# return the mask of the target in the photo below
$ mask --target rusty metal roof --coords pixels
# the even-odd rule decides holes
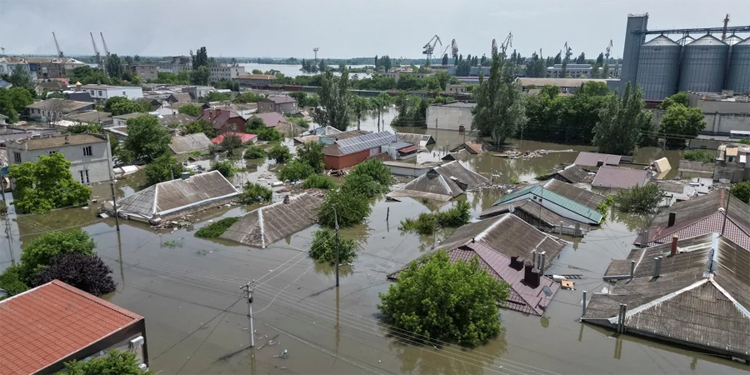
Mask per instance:
[[[0,301],[0,348],[0,374],[29,374],[38,372],[95,343],[131,325],[143,320],[142,316],[133,313],[58,280],[53,281],[7,299]]]

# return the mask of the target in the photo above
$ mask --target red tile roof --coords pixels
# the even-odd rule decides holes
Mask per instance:
[[[0,374],[26,374],[33,373],[45,368],[94,343],[143,319],[140,315],[135,314],[60,281],[56,280],[0,302],[0,370]]]

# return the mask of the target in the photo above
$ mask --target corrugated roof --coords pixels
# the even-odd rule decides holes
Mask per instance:
[[[230,199],[239,195],[239,191],[217,170],[192,176],[185,180],[179,179],[156,184],[118,201],[118,212],[122,215],[130,215],[149,220],[156,214],[163,216],[175,214],[183,210],[203,204],[224,199]]]
[[[264,248],[277,241],[315,224],[317,220],[317,212],[325,197],[325,191],[319,190],[309,190],[301,194],[290,198],[290,202],[286,204],[281,202],[257,209],[245,215],[222,234],[221,238],[238,242],[250,246]]]
[[[557,172],[557,174],[565,179],[571,183],[578,183],[586,181],[589,177],[588,173],[579,166],[575,164],[572,164]]]
[[[554,205],[563,209],[581,216],[591,221],[592,225],[600,223],[603,217],[599,212],[582,204],[558,194],[539,185],[532,185],[513,192],[503,197],[492,205],[492,206],[527,199],[537,200],[541,198],[544,201],[553,203]]]
[[[352,138],[342,139],[335,141],[343,155],[346,155],[386,145],[398,141],[395,135],[386,131],[366,134]]]
[[[432,136],[428,134],[404,133],[396,132],[396,137],[401,141],[409,143],[416,145],[420,147],[425,147],[426,145],[433,144],[436,142]]]
[[[456,147],[451,150],[451,152],[457,152],[461,150],[464,150],[470,153],[475,154],[479,154],[483,152],[483,147],[482,143],[470,141],[467,141]]]
[[[0,302],[0,374],[26,374],[35,373],[62,360],[71,354],[89,346],[98,341],[143,319],[141,316],[119,307],[58,280],[54,280],[48,283]]]
[[[609,294],[593,294],[583,320],[611,326],[615,323],[620,302],[628,305],[625,323],[628,330],[664,338],[704,348],[708,347],[717,352],[748,357],[750,344],[750,253],[727,238],[716,234],[707,234],[678,241],[678,254],[670,256],[671,244],[652,247],[645,250],[638,249],[631,252],[630,258],[636,261],[634,278],[617,282],[611,289]],[[658,278],[653,278],[654,260],[658,255],[662,257],[661,271]],[[612,273],[622,273],[622,261],[618,265],[611,265]]]
[[[203,133],[196,133],[187,135],[173,137],[169,147],[176,154],[184,154],[196,151],[204,151],[209,149],[212,144],[210,139]]]
[[[493,217],[508,213],[513,207],[513,212],[517,217],[521,210],[527,217],[531,217],[545,224],[548,228],[552,229],[556,233],[561,221],[565,228],[574,228],[578,223],[583,234],[591,230],[588,224],[578,222],[559,215],[534,201],[528,200],[524,200],[511,203],[507,203],[489,207],[481,212],[479,216],[482,219]]]
[[[602,154],[598,153],[586,152],[580,152],[575,160],[574,164],[581,166],[585,166],[596,167],[599,161],[602,161],[604,165],[617,166],[621,163],[622,156],[618,155]]]
[[[472,171],[466,168],[457,161],[453,161],[442,165],[434,167],[431,170],[406,184],[403,188],[391,192],[389,196],[398,197],[411,197],[435,199],[442,201],[447,201],[467,191],[489,183],[487,178]]]
[[[649,171],[620,167],[603,166],[599,169],[591,185],[595,187],[610,188],[629,189],[638,186],[644,186],[648,181],[650,175]]]

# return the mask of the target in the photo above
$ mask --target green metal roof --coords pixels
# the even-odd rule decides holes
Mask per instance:
[[[533,185],[528,187],[521,189],[506,195],[493,204],[493,206],[503,204],[529,194],[536,196],[587,218],[598,223],[603,219],[602,214],[579,203],[559,195],[538,185]]]

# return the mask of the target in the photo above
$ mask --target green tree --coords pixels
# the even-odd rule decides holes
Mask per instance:
[[[319,175],[311,175],[306,178],[301,186],[305,189],[322,189],[327,190],[335,188],[336,184],[332,179],[323,175]]]
[[[440,63],[444,66],[447,66],[448,64],[448,57],[447,53],[442,57],[442,62]]]
[[[321,81],[321,88],[319,92],[320,103],[322,108],[316,108],[313,118],[321,127],[330,126],[342,131],[345,131],[349,125],[351,114],[349,95],[349,87],[348,70],[344,70],[339,78],[334,76],[333,72],[329,71],[325,73]]]
[[[684,148],[686,144],[686,140],[697,136],[698,132],[704,129],[706,124],[704,120],[704,116],[700,108],[693,107],[689,107],[679,104],[675,104],[669,106],[660,124],[660,132],[666,140],[666,147],[670,149]]]
[[[32,287],[39,286],[55,280],[59,280],[93,295],[98,296],[113,292],[116,288],[116,284],[111,276],[112,270],[104,262],[100,257],[77,253],[68,253],[58,255],[51,259],[50,264],[43,268],[37,275],[31,283]]]
[[[15,87],[21,88],[25,89],[29,91],[33,91],[35,87],[34,82],[31,77],[30,73],[25,66],[21,64],[17,64],[14,69],[9,78],[8,82],[12,84],[14,88]]]
[[[242,192],[239,197],[240,203],[245,204],[250,204],[258,202],[270,202],[272,199],[273,192],[269,189],[259,184],[248,182],[244,185]]]
[[[394,182],[392,174],[389,168],[379,159],[369,159],[359,164],[358,164],[350,171],[348,175],[366,175],[379,184],[387,191],[390,186]]]
[[[131,113],[142,112],[146,115],[151,109],[150,105],[147,102],[131,100],[125,97],[118,97],[109,98],[105,103],[104,111],[110,112],[115,116],[123,115]]]
[[[520,83],[515,77],[513,70],[510,64],[498,56],[493,56],[489,79],[481,83],[474,95],[477,105],[472,110],[474,117],[472,123],[472,130],[478,130],[480,136],[490,136],[495,144],[498,147],[519,128],[526,124],[527,120],[525,113],[525,98]]]
[[[274,142],[281,142],[284,138],[283,134],[282,134],[274,128],[270,127],[266,127],[268,128],[264,128],[257,130],[252,131],[257,134],[257,138],[261,141]]]
[[[258,159],[265,159],[267,155],[264,149],[258,146],[251,146],[246,149],[246,150],[243,156],[243,158],[247,160]]]
[[[352,111],[354,115],[357,120],[357,129],[360,130],[362,116],[366,114],[371,108],[371,103],[369,99],[356,95],[351,95],[350,98]]]
[[[613,198],[617,207],[621,212],[639,214],[648,214],[654,212],[663,199],[667,196],[661,187],[655,184],[648,184],[644,186],[637,186],[631,189],[625,190],[620,190]]]
[[[267,154],[270,159],[274,159],[278,163],[284,163],[289,160],[292,159],[292,155],[288,147],[284,145],[278,144],[274,144],[267,152]]]
[[[141,160],[148,163],[165,154],[169,151],[169,145],[171,141],[171,137],[168,131],[160,125],[157,118],[150,116],[142,116],[137,118],[132,118],[127,120],[127,128],[128,136],[122,145],[122,149],[127,152],[132,159],[137,160]]]
[[[369,216],[371,209],[367,197],[359,194],[353,194],[339,189],[337,190],[329,190],[328,195],[318,211],[318,221],[321,226],[331,228],[335,228],[336,218],[340,228],[350,227],[363,222]]]
[[[181,131],[184,134],[191,134],[204,133],[209,139],[214,137],[214,129],[212,123],[202,118],[195,121],[182,126]]]
[[[231,95],[226,93],[214,92],[209,92],[204,98],[203,96],[203,100],[211,102],[227,102],[231,100]]]
[[[222,175],[228,179],[234,176],[236,169],[232,161],[228,160],[223,160],[221,161],[213,161],[211,164],[211,171],[219,171]]]
[[[267,125],[263,119],[258,117],[253,116],[247,121],[246,125],[246,129],[249,131],[256,131],[260,130],[268,128],[267,127]]]
[[[658,109],[663,110],[668,110],[671,106],[676,105],[681,105],[686,107],[690,106],[689,105],[688,97],[686,92],[679,92],[666,98],[659,104]]]
[[[105,355],[81,362],[75,360],[65,364],[66,368],[62,374],[75,375],[150,375],[153,373],[149,370],[141,370],[136,359],[136,354],[132,352],[112,350]]]
[[[186,170],[185,169],[182,164],[169,154],[164,154],[155,159],[144,168],[146,179],[146,186],[150,186],[161,182],[168,181],[180,177],[182,172]]]
[[[206,66],[201,66],[193,70],[190,74],[190,78],[191,84],[198,85],[208,85],[210,76],[210,69]]]
[[[23,282],[21,276],[22,268],[20,264],[16,264],[9,267],[4,270],[0,275],[0,289],[5,290],[8,294],[8,296],[12,296],[26,291],[30,288],[27,284]]]
[[[633,89],[628,82],[623,97],[611,96],[607,104],[600,112],[600,119],[594,129],[593,144],[597,146],[599,152],[604,153],[622,155],[632,155],[642,138],[642,128],[651,129],[651,112],[645,111],[641,88],[637,85]]]
[[[682,158],[688,160],[692,161],[696,161],[706,163],[714,163],[716,159],[716,155],[714,153],[704,150],[689,150],[684,152]]]
[[[242,147],[242,140],[239,136],[232,134],[225,134],[225,135],[220,144],[222,150],[226,151],[228,156],[234,156],[237,151]]]
[[[264,95],[255,93],[250,91],[247,91],[239,95],[233,99],[233,103],[255,103],[264,98]],[[299,92],[297,93],[301,93],[303,92]],[[302,106],[300,103],[300,107]]]
[[[314,142],[306,142],[301,145],[297,150],[297,157],[300,162],[310,165],[313,169],[315,173],[321,173],[324,168],[324,158],[323,149],[324,147],[322,143]]]
[[[191,51],[192,63],[192,67],[194,71],[200,67],[209,67],[209,56],[208,58],[206,47],[205,47],[201,47],[197,50],[194,56]]]
[[[252,72],[252,74],[257,74],[259,75],[264,73],[262,71],[257,69],[253,69]]]
[[[201,107],[197,105],[193,104],[187,104],[182,106],[177,110],[181,114],[185,114],[190,116],[197,117],[201,116],[202,112]]]
[[[303,180],[310,176],[316,174],[312,167],[307,164],[301,162],[296,159],[291,159],[278,173],[278,178],[283,181],[298,181]]]
[[[22,87],[13,87],[10,89],[0,89],[0,113],[10,118],[8,122],[12,123],[19,120],[18,114],[24,111],[25,107],[33,103],[33,97],[30,92],[30,91]]]
[[[14,180],[14,199],[16,206],[24,212],[33,213],[43,213],[58,208],[80,205],[87,202],[91,196],[91,189],[74,180],[69,168],[72,162],[66,160],[62,154],[54,152],[48,156],[40,155],[38,162],[28,162],[18,165],[10,165],[9,170],[9,177]]]
[[[24,245],[21,254],[21,279],[29,285],[32,281],[43,268],[50,264],[54,258],[61,254],[76,253],[88,256],[94,255],[93,251],[96,245],[91,237],[85,232],[79,229],[72,229],[72,230],[48,232],[43,234]]]
[[[313,240],[309,253],[312,258],[318,262],[324,262],[336,266],[336,256],[338,247],[339,259],[338,257],[339,264],[351,263],[357,256],[358,245],[353,239],[339,236],[338,240],[334,231],[327,228],[322,228],[314,233]]]
[[[398,328],[426,338],[429,345],[441,341],[455,342],[461,345],[474,346],[485,343],[501,331],[498,304],[507,299],[509,295],[509,288],[507,284],[491,276],[479,266],[479,260],[475,258],[469,262],[459,261],[452,264],[447,252],[441,250],[426,257],[421,265],[416,260],[398,274],[398,283],[391,285],[387,293],[380,294],[381,303],[378,307],[384,316],[384,320]]]
[[[750,181],[745,181],[733,185],[731,188],[731,194],[743,202],[750,204]]]
[[[123,75],[123,67],[122,63],[117,54],[112,54],[107,57],[105,63],[106,71],[109,76],[113,78],[121,79]]]

